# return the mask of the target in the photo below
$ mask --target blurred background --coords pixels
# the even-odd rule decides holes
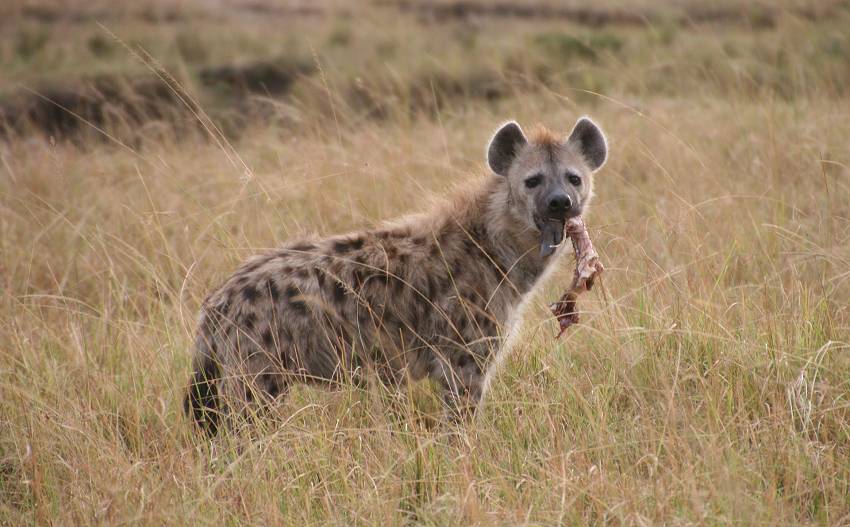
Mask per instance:
[[[62,136],[94,133],[91,125],[108,128],[112,134],[138,139],[198,125],[199,107],[229,136],[237,136],[244,127],[270,121],[287,126],[314,126],[319,118],[332,118],[345,125],[364,120],[410,119],[479,107],[516,107],[517,100],[552,96],[551,89],[586,109],[613,99],[637,109],[650,97],[749,99],[845,96],[850,85],[847,3],[839,0],[718,1],[658,0],[580,2],[449,0],[299,1],[245,0],[142,0],[135,2],[90,1],[6,0],[0,8],[0,66],[6,80],[0,88],[0,118],[11,131],[29,130]]]

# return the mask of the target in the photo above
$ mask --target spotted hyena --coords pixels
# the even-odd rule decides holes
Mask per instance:
[[[443,387],[448,410],[454,417],[470,413],[483,395],[486,374],[493,365],[520,304],[556,260],[566,219],[583,213],[592,197],[593,175],[606,161],[607,145],[603,133],[589,118],[580,118],[568,136],[559,136],[541,128],[528,138],[516,122],[507,122],[496,131],[487,148],[487,160],[492,174],[452,201],[427,213],[404,218],[381,227],[320,239],[304,239],[250,259],[204,301],[194,348],[194,374],[186,401],[186,409],[209,433],[214,433],[226,416],[238,415],[284,396],[293,383],[335,384],[362,380],[364,372],[371,372],[390,385],[431,376]]]

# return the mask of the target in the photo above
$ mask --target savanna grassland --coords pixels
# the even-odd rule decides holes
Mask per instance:
[[[501,3],[436,1],[329,3],[253,1],[26,1],[0,6],[0,405],[0,524],[463,525],[850,524],[850,5],[846,2],[635,2]],[[279,407],[280,422],[206,441],[181,412],[196,316],[203,297],[249,255],[303,234],[343,232],[424,208],[460,185],[486,175],[483,148],[496,126],[509,117],[567,132],[581,114],[592,115],[608,133],[611,158],[596,179],[597,197],[586,221],[607,269],[601,285],[580,299],[584,322],[558,341],[545,305],[558,297],[572,276],[571,258],[529,304],[520,331],[474,424],[463,429],[440,423],[437,393],[426,383],[398,396],[377,384],[328,393],[303,387]]]

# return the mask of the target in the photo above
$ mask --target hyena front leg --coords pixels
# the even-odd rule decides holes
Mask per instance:
[[[467,421],[471,419],[482,397],[484,385],[484,374],[474,355],[468,352],[457,352],[452,355],[438,360],[432,375],[441,385],[444,391],[443,396],[446,415],[449,421],[456,422]]]

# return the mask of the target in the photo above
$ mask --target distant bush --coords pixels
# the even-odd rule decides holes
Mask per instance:
[[[97,57],[104,57],[111,56],[115,50],[115,44],[101,33],[96,33],[88,38],[86,43],[87,47],[92,54]]]
[[[846,35],[832,33],[825,36],[820,40],[818,51],[823,53],[827,56],[847,62],[850,62],[850,38]]]
[[[209,52],[205,44],[195,32],[180,32],[175,39],[175,44],[179,54],[186,62],[193,63],[198,63],[205,62],[209,56]]]
[[[393,58],[397,55],[399,44],[395,39],[388,38],[378,42],[375,49],[377,56],[384,60]]]
[[[50,35],[46,27],[34,27],[30,26],[21,28],[17,33],[15,45],[15,50],[20,57],[28,60],[44,49],[50,38]]]
[[[328,37],[328,45],[334,47],[344,47],[351,44],[353,36],[350,27],[346,25],[337,25],[330,33]]]
[[[606,51],[617,52],[621,50],[624,43],[622,38],[610,33],[595,33],[583,39],[564,32],[549,32],[537,35],[534,39],[534,44],[546,54],[558,60],[567,62],[576,59],[597,60],[599,53]]]

